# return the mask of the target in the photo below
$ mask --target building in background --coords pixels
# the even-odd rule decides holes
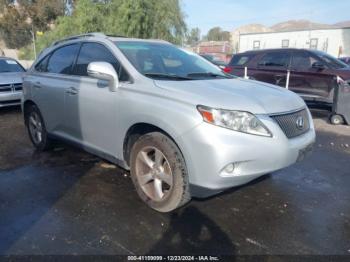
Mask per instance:
[[[301,48],[321,50],[330,54],[336,57],[350,56],[350,27],[346,27],[342,28],[313,29],[307,30],[300,30],[277,32],[246,33],[239,34],[239,52],[243,52],[253,50],[275,48]]]
[[[239,27],[235,29],[231,33],[231,44],[233,48],[233,53],[238,53],[239,51],[239,47],[240,35],[243,34],[254,33],[273,32],[273,29],[265,26],[261,24],[247,24],[249,25],[244,25]]]
[[[233,50],[230,42],[228,41],[205,41],[207,42],[203,42],[199,43],[196,47],[194,47],[193,51],[201,55],[211,55],[216,58],[215,59],[220,61],[229,62],[232,56]]]

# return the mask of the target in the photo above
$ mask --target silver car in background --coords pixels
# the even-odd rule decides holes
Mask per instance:
[[[15,60],[11,58],[4,57],[0,57],[0,107],[13,106],[21,104],[22,92],[22,77],[25,71],[25,69]]]
[[[192,196],[205,197],[248,182],[260,176],[286,167],[302,159],[310,150],[315,140],[315,131],[310,113],[302,99],[294,93],[279,87],[226,75],[218,68],[199,56],[176,47],[165,41],[133,39],[107,36],[97,33],[73,37],[57,42],[43,52],[24,78],[24,90],[23,111],[30,138],[37,149],[44,150],[49,148],[51,140],[56,138],[70,142],[92,153],[130,170],[132,180],[141,199],[152,208],[161,212],[169,212],[187,203]]]

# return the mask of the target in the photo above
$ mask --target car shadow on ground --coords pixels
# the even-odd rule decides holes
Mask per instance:
[[[152,247],[148,253],[150,255],[164,254],[189,255],[231,255],[235,254],[235,247],[231,240],[219,226],[205,214],[192,205],[188,205],[188,206],[170,214],[169,224],[167,230],[159,241]]]
[[[0,237],[0,255],[11,253],[11,247],[18,241],[24,240],[26,233],[32,229],[47,213],[51,212],[55,206],[85,175],[94,166],[94,162],[79,162],[80,152],[73,153],[70,161],[66,161],[65,156],[59,152],[51,152],[39,153],[34,150],[37,160],[28,165],[14,169],[8,170],[0,171],[0,226],[1,230]]]

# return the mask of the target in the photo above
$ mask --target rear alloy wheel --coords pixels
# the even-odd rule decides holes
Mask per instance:
[[[141,199],[154,209],[161,212],[169,212],[187,203],[190,199],[189,187],[185,163],[181,153],[178,148],[171,139],[160,133],[156,132],[142,136],[135,144],[132,149],[131,156],[131,176],[134,184]]]
[[[337,114],[335,114],[331,116],[330,120],[333,125],[340,125],[344,124],[344,120],[342,116]]]
[[[38,109],[35,105],[32,105],[28,110],[25,115],[25,118],[26,124],[30,138],[33,144],[38,150],[43,151],[47,150],[50,146],[51,142],[49,138],[47,137],[47,133],[44,122],[41,115],[39,110]]]

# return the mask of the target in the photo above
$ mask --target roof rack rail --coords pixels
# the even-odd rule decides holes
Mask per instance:
[[[106,38],[106,35],[102,33],[96,32],[91,32],[93,33],[89,33],[78,35],[73,36],[60,40],[56,41],[51,45],[54,46],[55,46],[59,44],[67,41],[72,40],[83,38],[90,37],[102,37]]]
[[[116,37],[123,38],[127,38],[127,36],[122,35],[118,35],[108,34],[105,36],[110,37]]]

